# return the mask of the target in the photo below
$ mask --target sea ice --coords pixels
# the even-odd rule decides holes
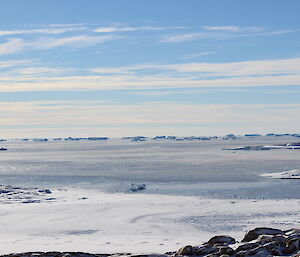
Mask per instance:
[[[290,170],[282,172],[271,173],[267,173],[261,174],[261,176],[266,177],[278,179],[300,179],[300,169],[293,169],[295,170]]]

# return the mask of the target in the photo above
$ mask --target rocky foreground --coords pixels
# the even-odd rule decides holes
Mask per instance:
[[[223,235],[216,236],[212,238],[207,242],[201,245],[195,246],[187,245],[174,252],[169,252],[162,254],[154,254],[136,255],[129,253],[103,254],[94,254],[79,252],[38,252],[16,253],[1,256],[6,257],[119,257],[123,256],[138,257],[163,257],[188,256],[231,257],[257,256],[261,257],[274,256],[287,256],[300,257],[300,229],[292,229],[283,231],[278,229],[261,227],[248,231],[241,242],[238,242],[233,238],[229,236]]]

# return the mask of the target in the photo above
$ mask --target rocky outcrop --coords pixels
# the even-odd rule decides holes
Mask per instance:
[[[224,257],[229,256],[235,257],[258,256],[262,257],[275,256],[294,256],[292,257],[300,256],[300,229],[294,229],[283,231],[279,229],[260,227],[247,232],[241,243],[237,243],[235,239],[229,236],[221,235],[223,236],[216,236],[212,238],[206,243],[199,246],[185,246],[178,250],[174,255],[177,256],[203,256],[216,257],[220,256]]]
[[[262,227],[258,228],[256,228],[246,233],[246,234],[242,242],[249,242],[256,239],[261,235],[281,235],[285,233],[282,230],[270,228]]]
[[[235,239],[229,236],[219,235],[221,236],[216,236],[210,239],[207,243],[213,245],[218,244],[225,245],[234,244],[236,243]]]

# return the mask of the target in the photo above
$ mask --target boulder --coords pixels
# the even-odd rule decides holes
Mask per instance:
[[[223,235],[219,235],[221,236],[216,236],[211,238],[207,243],[211,245],[219,244],[224,245],[235,244],[236,242],[237,241],[233,238],[229,236]]]
[[[300,257],[300,251],[294,256],[295,257]]]
[[[213,254],[219,251],[219,249],[215,246],[207,244],[204,244],[204,245],[196,247],[194,247],[194,255],[200,256],[202,255],[206,255]]]
[[[270,254],[266,247],[262,246],[259,246],[259,247],[252,249],[249,251],[248,250],[247,256],[257,256],[257,255],[259,252],[261,256],[262,253],[266,253]]]
[[[281,256],[283,254],[281,250],[280,252],[280,250],[276,248],[272,248],[270,251],[270,253],[274,256]]]
[[[230,247],[226,246],[222,246],[218,248],[219,250],[217,253],[218,256],[225,254],[228,255],[232,255],[236,252]]]
[[[267,235],[259,235],[256,241],[257,242],[259,242],[261,244],[265,244],[271,242],[275,241],[274,240],[273,236]]]
[[[247,232],[245,236],[241,242],[249,242],[256,239],[261,235],[276,235],[280,234],[281,235],[285,233],[282,230],[270,228],[264,227],[258,227],[260,228],[256,228],[248,232]]]
[[[281,251],[282,246],[281,245],[280,243],[276,242],[269,242],[271,243],[264,244],[263,247],[265,247],[270,253],[271,251],[272,250],[276,250]]]
[[[260,244],[257,242],[253,242],[255,243],[246,243],[242,245],[238,246],[238,249],[237,247],[236,252],[238,252],[250,250],[255,248],[259,246]]]
[[[262,250],[258,252],[253,256],[258,257],[272,257],[272,256],[269,252],[265,250]]]
[[[186,245],[188,246],[185,246],[179,249],[175,254],[175,256],[181,256],[188,255],[188,256],[193,254],[194,252],[194,248],[190,245]]]
[[[296,228],[284,231],[286,233],[284,234],[290,237],[291,236],[296,236],[300,235],[300,229],[294,229]]]
[[[286,248],[284,249],[284,253],[286,254],[290,254],[300,251],[300,237],[294,237],[296,238],[291,238],[287,240],[286,244]]]
[[[236,257],[242,257],[247,256],[247,251],[245,250],[237,251],[236,249]]]

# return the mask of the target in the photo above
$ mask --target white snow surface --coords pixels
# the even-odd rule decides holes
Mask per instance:
[[[300,185],[298,180],[277,180],[259,176],[269,171],[282,176],[282,171],[289,170],[286,176],[299,176],[300,158],[298,150],[287,149],[283,151],[225,151],[221,149],[246,146],[269,145],[292,143],[295,138],[274,138],[243,139],[230,141],[168,142],[153,141],[143,142],[127,142],[116,140],[105,142],[38,142],[8,141],[2,143],[8,150],[0,154],[0,199],[0,254],[29,251],[81,251],[95,253],[113,253],[120,252],[143,253],[163,253],[167,251],[174,251],[187,244],[198,245],[216,235],[227,234],[241,240],[246,231],[260,226],[287,229],[300,226]],[[132,185],[136,186],[146,184],[146,189],[140,192],[131,192]],[[38,189],[49,189],[53,193],[48,193]],[[20,186],[20,189],[7,186]],[[11,196],[6,190],[13,191]]]
[[[0,254],[15,252],[32,251],[82,251],[96,253],[113,253],[120,252],[143,253],[161,253],[178,249],[182,246],[188,244],[196,245],[204,242],[216,234],[228,234],[240,240],[247,230],[260,226],[267,226],[285,229],[300,226],[300,200],[251,200],[207,199],[197,196],[181,196],[142,194],[127,194],[121,193],[109,194],[94,190],[86,190],[70,188],[62,190],[53,190],[52,197],[55,197],[55,201],[42,201],[38,203],[23,204],[21,203],[3,204],[0,210]]]
[[[293,169],[295,170],[290,170],[282,172],[270,173],[265,173],[260,176],[266,177],[278,179],[300,179],[300,169]]]

